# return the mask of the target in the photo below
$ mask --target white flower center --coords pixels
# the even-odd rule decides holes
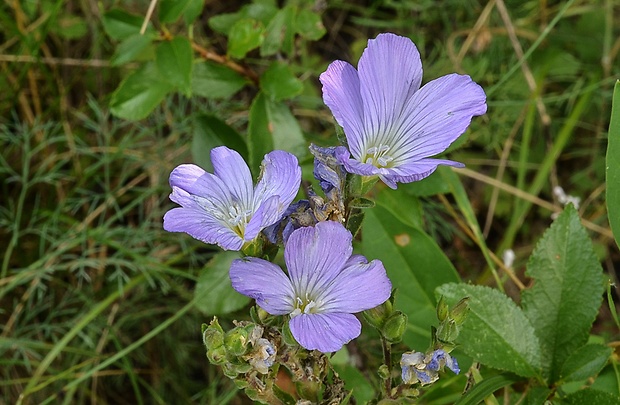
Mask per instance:
[[[387,145],[380,144],[377,146],[373,146],[367,149],[363,160],[366,164],[371,164],[377,167],[386,167],[395,159],[388,153],[391,148]]]
[[[319,312],[319,304],[313,299],[309,297],[306,292],[305,299],[303,299],[298,296],[295,299],[295,309],[290,313],[290,317],[293,318],[301,314],[310,314]]]
[[[223,223],[230,227],[233,231],[243,238],[244,236],[245,227],[251,218],[253,213],[253,209],[244,207],[242,203],[238,201],[230,201],[228,206],[223,206],[217,205],[210,201],[200,196],[193,196],[194,200],[198,202],[203,208],[214,216]]]

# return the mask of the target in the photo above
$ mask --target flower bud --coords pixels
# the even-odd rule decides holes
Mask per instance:
[[[386,364],[382,364],[378,369],[378,373],[379,377],[383,380],[387,380],[390,376],[390,372],[389,368]]]
[[[203,343],[207,349],[217,348],[223,346],[224,342],[224,332],[215,316],[208,326],[205,324],[202,325]]]
[[[236,327],[225,334],[224,344],[228,353],[234,356],[239,356],[243,355],[247,351],[248,339],[249,334],[247,329],[243,327]]]
[[[437,305],[437,317],[440,322],[443,322],[448,316],[449,309],[448,305],[445,300],[444,296],[441,296]]]
[[[458,326],[462,325],[466,318],[468,314],[469,310],[468,302],[470,297],[465,297],[458,302],[450,311],[449,317],[455,321]]]
[[[460,331],[459,327],[454,320],[449,318],[442,322],[437,329],[436,333],[436,337],[440,342],[445,343],[449,343],[454,341],[458,336]]]
[[[395,311],[387,320],[381,329],[382,335],[391,343],[397,343],[401,341],[407,325],[408,316],[400,311]]]
[[[393,312],[393,303],[388,299],[382,304],[376,307],[362,312],[365,320],[372,326],[377,329],[381,329],[382,327]]]

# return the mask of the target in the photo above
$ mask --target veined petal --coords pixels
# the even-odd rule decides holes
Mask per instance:
[[[227,187],[223,184],[221,180],[210,173],[208,173],[198,166],[191,164],[183,164],[178,166],[171,172],[169,182],[174,191],[175,187],[183,190],[190,194],[202,197],[204,204],[215,207],[223,211],[227,211],[231,201],[230,194]],[[174,192],[171,199],[181,205],[185,206],[184,202],[173,200]]]
[[[353,155],[359,158],[363,152],[364,122],[364,110],[363,103],[360,91],[360,82],[358,77],[358,73],[353,66],[346,62],[337,60],[331,63],[325,72],[320,75],[319,79],[323,85],[322,89],[324,102],[330,109],[339,125],[343,127],[349,146]]]
[[[357,318],[351,314],[341,313],[333,314],[301,314],[291,319],[289,324],[291,332],[299,344],[303,347],[309,350],[318,350],[325,353],[338,351],[345,344],[359,336],[361,332],[361,324]]]
[[[261,177],[254,192],[254,206],[257,207],[264,201],[274,196],[279,196],[279,201],[282,206],[281,213],[290,205],[298,192],[301,181],[301,170],[297,158],[290,153],[280,150],[276,150],[265,155],[262,165]],[[277,217],[274,222],[281,218]]]
[[[244,234],[244,238],[247,242],[253,240],[264,228],[277,222],[281,217],[286,207],[282,206],[279,196],[275,195],[263,201],[254,213],[248,224],[246,226]]]
[[[361,95],[363,100],[365,125],[364,140],[362,150],[359,155],[352,151],[353,156],[359,159],[363,156],[369,146],[387,145],[391,146],[393,142],[390,138],[408,100],[420,87],[423,72],[420,55],[414,43],[408,38],[387,33],[378,35],[376,39],[368,41],[368,47],[364,50],[358,65]]]
[[[311,296],[318,296],[312,292],[318,292],[325,288],[339,273],[352,254],[352,234],[339,223],[332,221],[318,222],[314,227],[305,227],[295,230],[288,239],[284,253],[284,256],[292,283],[298,296],[304,297],[307,292]]]
[[[246,209],[253,209],[252,203],[253,201],[253,186],[252,177],[248,166],[239,153],[224,146],[220,146],[211,150],[211,159],[214,170],[214,174],[225,184],[233,197],[237,201]]]
[[[378,260],[374,260],[369,263],[362,255],[354,255],[347,262],[342,270],[329,287],[324,290],[319,301],[325,302],[321,309],[324,313],[338,312],[354,313],[373,308],[383,303],[390,297],[392,286],[382,262]]]
[[[381,178],[387,184],[388,181],[395,185],[396,182],[407,183],[421,180],[431,175],[439,165],[444,165],[461,168],[466,166],[462,163],[449,160],[441,159],[426,158],[388,169],[380,169],[385,171],[388,173],[382,173]]]
[[[483,89],[467,75],[450,74],[434,80],[426,84],[409,99],[397,123],[395,130],[397,141],[392,143],[391,155],[394,159],[394,166],[410,161],[433,156],[442,152],[466,130],[474,116],[483,115],[486,111],[486,96]]]
[[[259,306],[272,315],[283,315],[291,313],[294,309],[294,304],[293,288],[289,279],[283,271],[277,265],[262,259],[250,257],[249,258],[237,259],[232,262],[229,274],[233,288],[240,293],[255,299]]]
[[[242,238],[219,220],[203,209],[196,206],[188,208],[182,207],[173,209],[167,212],[164,216],[164,222],[163,226],[166,231],[173,232],[184,232],[201,241],[210,244],[216,244],[226,250],[240,250],[244,242]]]

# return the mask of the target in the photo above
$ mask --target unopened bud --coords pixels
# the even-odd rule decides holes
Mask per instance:
[[[401,341],[404,333],[406,329],[408,319],[406,315],[400,311],[395,311],[385,323],[381,330],[382,335],[391,343],[397,343]]]
[[[247,329],[243,327],[237,327],[226,333],[224,340],[224,342],[226,349],[231,355],[238,356],[245,354],[249,340],[248,338],[249,334]]]
[[[445,300],[444,296],[441,296],[437,305],[437,317],[441,323],[442,322],[448,317],[449,308],[447,303]]]
[[[381,379],[383,380],[387,380],[390,376],[390,371],[388,366],[384,364],[383,364],[379,367],[378,372],[378,374]]]
[[[363,315],[365,320],[372,326],[380,330],[387,320],[393,313],[393,305],[391,300],[387,300],[382,304],[369,310],[363,311]]]
[[[456,325],[462,325],[466,318],[468,314],[469,310],[468,302],[470,297],[465,297],[458,302],[450,311],[449,317],[455,321]]]
[[[453,342],[458,336],[460,331],[458,327],[453,319],[447,319],[441,323],[437,329],[436,334],[437,339],[441,342],[445,344],[446,343]]]
[[[224,334],[223,330],[219,324],[216,316],[207,327],[206,323],[202,325],[203,338],[203,342],[207,349],[217,348],[223,346],[224,342]]]

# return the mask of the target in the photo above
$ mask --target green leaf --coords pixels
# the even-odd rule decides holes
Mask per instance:
[[[274,100],[279,101],[284,99],[291,98],[301,93],[303,89],[303,84],[293,73],[289,67],[288,64],[280,61],[274,61],[269,67],[261,76],[260,81],[260,87],[263,92]]]
[[[102,21],[105,32],[111,38],[117,40],[122,40],[132,35],[139,33],[144,19],[145,17],[131,14],[119,9],[112,9],[104,14]],[[149,25],[146,33],[152,33],[153,31],[152,27]]]
[[[324,36],[326,32],[326,30],[319,15],[307,9],[302,9],[297,14],[295,21],[295,31],[305,38],[311,40],[318,40]]]
[[[406,192],[402,186],[407,184],[400,184],[398,189],[394,190],[387,188],[381,188],[377,193],[375,202],[387,210],[401,222],[409,226],[420,229],[423,229],[423,210],[420,200]],[[407,209],[403,209],[403,207],[407,207]]]
[[[393,286],[397,288],[395,306],[408,315],[408,329],[403,339],[410,347],[426,347],[430,339],[430,327],[437,324],[435,290],[441,284],[459,281],[456,270],[433,239],[420,230],[407,226],[379,205],[372,209],[366,210],[362,235],[362,252],[369,260],[379,259],[383,262]]]
[[[51,31],[65,39],[78,39],[84,37],[88,32],[88,26],[86,22],[83,18],[73,15],[66,15],[64,16],[60,15],[57,20],[50,28]]]
[[[223,65],[208,61],[195,63],[192,73],[192,88],[193,94],[211,99],[223,99],[231,97],[248,83],[248,80],[233,70]]]
[[[160,76],[159,72],[153,63],[146,63],[146,64],[123,80],[118,88],[112,95],[110,103],[111,112],[118,117],[131,120],[138,120],[144,118],[157,106],[161,103],[165,97],[173,88]]]
[[[477,361],[490,367],[508,371],[524,377],[531,377],[538,376],[541,368],[541,358],[540,345],[534,329],[519,307],[509,298],[498,290],[487,287],[453,283],[444,285],[437,289],[437,293],[444,296],[449,305],[453,305],[465,296],[470,298],[468,302],[470,311],[457,340],[461,345],[462,350]]]
[[[234,252],[227,251],[216,254],[213,258],[206,266],[199,278],[194,293],[195,306],[205,315],[223,315],[241,309],[250,302],[250,298],[243,295],[237,292],[232,288],[229,276],[229,271],[232,261],[240,257],[239,252]]]
[[[269,100],[263,93],[259,93],[252,103],[250,110],[248,133],[249,162],[254,175],[258,175],[257,171],[265,154],[275,149],[284,150],[292,153],[299,157],[305,156],[307,152],[307,145],[297,121],[286,104]]]
[[[449,168],[444,166],[440,166],[435,173],[419,181],[399,184],[398,190],[402,189],[410,195],[418,197],[425,197],[450,193],[451,189],[449,184],[444,179],[441,173],[446,170],[452,170]]]
[[[265,34],[265,29],[263,23],[257,20],[249,18],[243,18],[234,23],[229,32],[228,51],[228,56],[239,59],[243,58],[248,52],[260,46],[264,40]]]
[[[568,396],[562,399],[560,403],[563,405],[582,405],[586,404],[599,405],[616,405],[620,403],[620,396],[594,389],[586,388]]]
[[[478,405],[500,388],[513,384],[521,379],[511,374],[500,374],[487,378],[476,384],[463,395],[460,400],[455,403],[455,405]]]
[[[150,50],[152,53],[152,37],[149,35],[142,35],[138,33],[125,38],[117,47],[111,60],[112,66],[119,66],[135,60]]]
[[[268,56],[276,54],[281,50],[290,55],[292,53],[293,47],[295,16],[296,9],[292,6],[288,5],[276,13],[267,26],[265,39],[260,50],[261,56]]]
[[[611,117],[608,135],[608,145],[606,157],[606,199],[609,223],[615,238],[617,245],[620,246],[620,81],[616,81],[614,88]]]
[[[264,1],[244,5],[238,12],[221,14],[210,18],[208,22],[210,27],[215,31],[228,35],[232,26],[239,20],[243,18],[250,18],[262,22],[265,27],[278,11],[278,9],[274,2]]]
[[[191,76],[193,64],[193,54],[190,42],[187,38],[181,37],[175,37],[170,41],[166,41],[159,44],[156,50],[156,63],[162,77],[173,86],[188,96],[191,95]]]
[[[164,24],[176,22],[184,13],[185,21],[188,24],[192,23],[200,14],[204,4],[204,0],[161,0],[159,7],[159,21]]]
[[[563,365],[560,374],[561,382],[581,381],[597,375],[604,368],[612,353],[612,348],[598,344],[587,344],[573,352]]]
[[[534,327],[541,344],[543,359],[543,370],[553,383],[557,380],[562,366],[572,352],[586,343],[591,326],[601,305],[604,288],[601,266],[594,252],[591,241],[581,223],[577,212],[572,205],[568,205],[539,241],[528,262],[526,274],[535,279],[534,287],[522,292],[522,308]]]
[[[191,150],[193,159],[195,163],[207,171],[211,172],[213,168],[211,163],[210,154],[211,149],[218,146],[224,145],[239,152],[246,161],[248,156],[247,147],[242,137],[232,128],[215,116],[207,114],[197,116],[194,120],[194,127]]]

